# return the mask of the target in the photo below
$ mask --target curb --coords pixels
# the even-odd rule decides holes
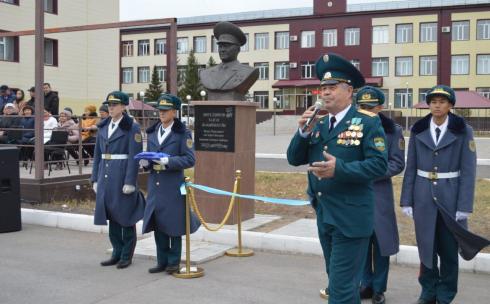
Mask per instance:
[[[296,254],[322,256],[323,255],[318,238],[291,236],[249,231],[242,231],[242,245],[246,247],[261,251],[269,251],[287,254]],[[77,214],[22,208],[22,223],[36,225],[79,231],[101,233],[108,233],[108,226],[95,226],[93,223],[93,216],[89,215]],[[216,243],[235,246],[237,243],[237,235],[235,230],[227,230],[223,229],[217,232],[211,232],[202,227],[191,236],[192,240]],[[459,257],[459,269],[465,271],[477,273],[490,274],[490,254],[480,253],[471,261],[466,261]],[[420,262],[418,254],[418,250],[416,246],[400,245],[400,251],[395,255],[390,258],[391,263],[401,265],[405,265],[419,267]],[[136,226],[138,235],[141,236],[142,225],[142,221],[139,221]]]

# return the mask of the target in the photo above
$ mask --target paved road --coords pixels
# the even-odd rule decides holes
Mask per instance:
[[[202,304],[239,303],[326,303],[318,297],[318,289],[324,286],[323,261],[318,257],[284,255],[259,252],[254,257],[240,259],[225,257],[202,265],[207,273],[204,278],[189,280],[176,279],[164,274],[149,275],[146,270],[153,265],[153,261],[142,259],[136,259],[131,267],[125,270],[118,270],[113,267],[105,268],[98,266],[99,259],[108,258],[104,253],[108,245],[107,236],[103,235],[35,226],[26,226],[22,232],[0,234],[0,304],[47,303],[53,304],[60,303],[66,304],[91,303],[105,304],[116,303],[198,303]],[[389,304],[405,304],[414,302],[418,295],[417,268],[392,267],[387,298]],[[455,303],[487,303],[490,296],[489,275],[461,273],[459,293]]]

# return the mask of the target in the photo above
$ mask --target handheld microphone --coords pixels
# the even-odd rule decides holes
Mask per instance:
[[[307,121],[303,127],[302,130],[302,132],[306,132],[306,131],[314,120],[316,116],[323,106],[324,104],[323,100],[320,99],[315,102],[315,106],[313,114]]]

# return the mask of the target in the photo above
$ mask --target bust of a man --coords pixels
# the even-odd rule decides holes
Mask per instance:
[[[259,74],[258,69],[240,63],[237,58],[240,51],[240,47],[246,43],[246,37],[239,27],[229,22],[218,22],[214,28],[214,35],[217,40],[219,56],[222,61],[220,64],[203,70],[199,74],[201,83],[207,91],[209,100],[219,100],[223,101],[228,100],[245,100],[245,95],[258,78]]]

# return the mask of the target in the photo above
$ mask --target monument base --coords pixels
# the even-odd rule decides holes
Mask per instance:
[[[241,170],[240,194],[255,194],[255,156],[256,104],[244,101],[194,101],[195,117],[195,149],[196,161],[194,177],[196,183],[228,191],[233,191],[236,170]],[[218,223],[222,221],[229,206],[231,197],[217,195],[195,190],[196,201],[205,220],[210,223]],[[254,218],[254,201],[241,200],[241,221]],[[236,207],[226,224],[237,224],[237,212]]]

